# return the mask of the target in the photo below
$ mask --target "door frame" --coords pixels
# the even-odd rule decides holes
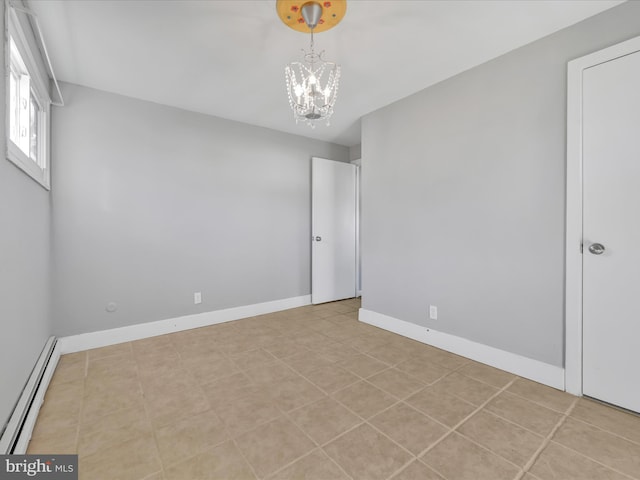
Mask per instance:
[[[583,71],[589,68],[640,51],[640,36],[568,62],[567,72],[567,143],[566,198],[565,292],[565,390],[575,395],[582,395],[583,323],[583,293],[582,289],[583,275],[582,258],[583,208],[583,153],[582,149],[583,139],[582,107],[583,103]]]

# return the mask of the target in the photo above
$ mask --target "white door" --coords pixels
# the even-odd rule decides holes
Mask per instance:
[[[312,158],[312,303],[315,304],[355,297],[356,291],[356,165],[318,158]]]
[[[583,394],[635,411],[640,412],[640,248],[640,51],[585,69],[583,76],[583,346]]]

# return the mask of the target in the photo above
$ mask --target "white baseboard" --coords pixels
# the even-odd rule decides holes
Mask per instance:
[[[30,408],[24,423],[19,437],[14,450],[14,454],[26,454],[28,447],[39,413],[40,409],[44,402],[45,395],[61,355],[58,342],[56,343],[48,364],[42,377],[41,381]]]
[[[35,364],[31,374],[26,383],[10,416],[5,429],[0,438],[0,454],[25,454],[41,407],[44,401],[45,394],[60,357],[60,351],[55,337],[49,337],[40,355]]]
[[[184,316],[112,329],[64,337],[58,339],[60,354],[72,353],[166,334],[207,326],[259,315],[290,309],[311,304],[311,295],[305,295],[285,299],[250,305]]]
[[[559,367],[469,340],[464,338],[441,332],[382,314],[361,308],[359,312],[359,320],[363,322],[447,351],[509,372],[514,374],[561,390],[565,390],[564,375],[564,369]]]

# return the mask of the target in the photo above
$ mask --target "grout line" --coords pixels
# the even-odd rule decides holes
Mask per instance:
[[[531,457],[525,464],[522,468],[520,473],[515,480],[520,480],[530,469],[541,454],[542,452],[549,444],[554,435],[565,422],[568,417],[575,407],[579,399],[580,398],[576,398],[558,421],[552,430],[547,435],[541,444]]]
[[[512,391],[505,392],[535,404],[536,405],[561,415],[566,411],[566,407],[564,410],[558,410],[554,408],[519,394]],[[558,393],[565,394],[574,398],[581,398],[568,393],[561,390],[556,389],[547,385],[541,384],[525,378],[523,377],[517,377],[514,380],[522,379],[550,389]]]
[[[236,442],[236,438],[231,438],[230,442],[231,441],[236,449],[238,451],[245,462],[249,467],[256,479],[260,479],[263,478],[259,476],[251,463],[246,457],[244,453],[239,447]]]
[[[640,477],[633,477],[628,474],[621,471],[609,465],[603,463],[593,458],[588,456],[581,452],[574,449],[563,444],[558,442],[554,442],[552,440],[548,443],[554,443],[563,448],[569,450],[579,456],[599,465],[603,467],[608,470],[612,471],[630,480],[638,480]]]
[[[492,395],[484,402],[469,414],[452,427],[446,427],[450,430],[442,435],[437,441],[419,453],[416,457],[421,458],[434,448],[453,433],[454,433],[456,429],[480,411],[492,400],[508,388],[518,378],[516,377]],[[481,447],[485,450],[495,454],[482,445],[477,444],[477,442],[473,442]],[[444,477],[442,473],[436,470],[433,466],[429,465],[429,467]]]
[[[640,446],[640,441],[630,439],[611,430],[607,429],[595,424],[577,417],[573,416],[571,418],[574,420],[592,427],[602,432],[610,434],[623,440],[627,441],[636,445]]]

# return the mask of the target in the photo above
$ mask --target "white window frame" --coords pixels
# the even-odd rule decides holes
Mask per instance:
[[[6,82],[5,88],[6,122],[5,136],[6,140],[6,158],[46,189],[50,191],[50,140],[49,136],[51,99],[47,88],[48,82],[48,77],[42,73],[36,61],[16,11],[8,5],[6,9],[6,20],[7,30],[5,34],[5,69],[8,81],[11,74],[11,52],[10,39],[12,39],[24,63],[30,78],[30,89],[39,105],[37,125],[38,137],[38,143],[37,162],[23,152],[10,138],[11,119],[10,98],[10,81]]]

